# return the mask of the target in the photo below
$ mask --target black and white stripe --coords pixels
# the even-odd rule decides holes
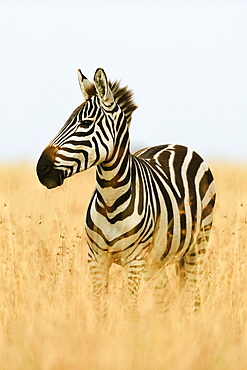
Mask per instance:
[[[137,296],[142,275],[155,276],[156,280],[155,299],[162,309],[166,309],[165,295],[167,284],[167,279],[164,267],[168,264],[177,262],[179,276],[185,283],[185,289],[189,297],[187,306],[193,311],[200,305],[199,283],[203,270],[203,262],[212,222],[213,209],[215,200],[215,188],[212,173],[204,161],[198,154],[186,147],[178,145],[163,145],[147,148],[131,155],[129,149],[129,126],[132,112],[136,107],[133,102],[131,92],[124,88],[120,88],[118,83],[109,84],[103,69],[98,69],[95,74],[93,85],[79,72],[79,80],[82,92],[86,101],[73,112],[70,118],[55,138],[43,152],[37,166],[37,171],[40,181],[49,188],[61,185],[65,178],[96,165],[96,187],[87,211],[86,222],[86,230],[89,248],[89,264],[97,312],[100,317],[104,317],[107,311],[105,299],[109,269],[112,263],[121,264],[126,270],[128,286],[126,302],[126,309],[135,316],[137,309]]]

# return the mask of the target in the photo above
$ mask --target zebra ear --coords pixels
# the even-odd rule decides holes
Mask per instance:
[[[79,83],[81,91],[83,96],[85,100],[89,99],[89,96],[87,92],[87,88],[88,88],[93,85],[92,84],[82,73],[80,69],[77,70],[77,71]]]
[[[101,100],[103,100],[104,103],[111,104],[114,102],[114,98],[112,92],[108,83],[106,75],[103,69],[102,68],[98,68],[95,73],[94,77],[94,81],[97,93]]]

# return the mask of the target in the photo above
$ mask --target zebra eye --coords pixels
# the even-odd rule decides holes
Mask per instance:
[[[78,127],[85,128],[87,128],[91,125],[92,121],[90,120],[80,120],[79,123]]]

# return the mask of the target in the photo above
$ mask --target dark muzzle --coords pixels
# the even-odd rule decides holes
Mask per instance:
[[[36,169],[38,178],[41,183],[49,189],[62,185],[64,179],[64,175],[62,170],[55,169],[54,166],[55,155],[57,151],[56,147],[50,146],[52,147],[47,147],[43,152],[38,161]]]

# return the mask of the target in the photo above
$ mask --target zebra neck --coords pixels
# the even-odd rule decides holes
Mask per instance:
[[[120,150],[121,155],[117,156],[115,161],[109,166],[109,162],[107,165],[101,164],[97,166],[96,177],[96,188],[99,200],[104,205],[110,207],[119,199],[129,193],[132,183],[132,170],[133,158],[128,149],[125,152],[123,156],[123,150]]]

